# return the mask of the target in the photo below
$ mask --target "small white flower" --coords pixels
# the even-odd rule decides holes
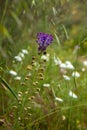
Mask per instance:
[[[20,52],[18,55],[19,57],[24,58],[24,53]]]
[[[77,98],[78,98],[76,94],[75,94],[71,91],[69,91],[69,96],[76,99]]]
[[[71,63],[70,61],[65,61],[67,62],[63,63],[61,61],[60,68],[69,69],[73,70],[74,68],[74,67]]]
[[[63,102],[63,99],[56,97],[55,96],[55,100],[61,102]]]
[[[43,60],[49,61],[49,54],[45,54],[47,55],[42,55],[41,58]]]
[[[19,56],[16,56],[14,57],[16,61],[21,62],[22,60],[23,59]]]
[[[74,67],[71,63],[70,61],[66,61],[65,64],[66,64],[66,68],[69,69],[73,70],[74,68]]]
[[[21,80],[21,78],[22,77],[18,76],[13,79],[17,80]]]
[[[50,84],[43,84],[43,87],[50,87]]]
[[[60,68],[66,68],[66,64],[62,63],[60,64]]]
[[[69,81],[70,79],[70,77],[66,75],[63,75],[63,77],[64,79]]]
[[[82,68],[82,72],[85,72],[85,68]]]
[[[83,62],[84,66],[87,66],[87,61],[85,61]]]
[[[77,72],[73,72],[72,75],[73,77],[77,77],[78,79],[80,76],[80,74],[76,71]]]
[[[28,51],[26,49],[22,49],[22,53],[24,54],[28,54]]]
[[[17,72],[16,72],[12,70],[10,70],[9,73],[14,76],[17,76]]]

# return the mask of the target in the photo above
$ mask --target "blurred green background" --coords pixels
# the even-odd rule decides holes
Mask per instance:
[[[87,47],[87,1],[85,0],[77,0],[79,1],[71,0],[25,0],[27,1],[21,0],[0,0],[0,62],[1,64],[5,63],[9,64],[13,57],[15,55],[19,52],[21,48],[26,48],[31,45],[34,49],[36,38],[37,31],[38,32],[44,31],[42,32],[44,32],[53,34],[54,38],[54,50],[56,45],[56,42],[59,42],[63,47],[68,48],[68,47],[72,49],[74,46],[80,44],[82,53],[86,51]]]
[[[76,49],[80,48],[79,55],[77,56],[84,56],[80,58],[86,57],[84,59],[87,59],[87,0],[0,0],[0,77],[2,77],[10,84],[14,91],[14,92],[18,93],[16,92],[21,89],[19,82],[14,81],[14,80],[9,73],[9,70],[13,69],[17,72],[23,77],[22,80],[27,72],[26,67],[27,65],[31,63],[31,60],[33,55],[37,56],[37,51],[36,36],[38,32],[43,32],[47,33],[52,34],[54,39],[53,44],[49,47],[48,51],[51,56],[55,55],[60,57],[64,61],[68,59],[69,60],[75,65],[76,61],[76,54],[72,53]],[[10,110],[11,106],[14,97],[7,91],[5,91],[7,86],[4,86],[1,81],[0,88],[1,86],[0,93],[0,111],[1,115],[0,116],[5,116],[5,112]],[[29,53],[24,60],[24,63],[19,63],[17,62],[13,63],[14,57],[15,56],[17,56],[22,49],[27,49]],[[83,96],[84,101],[83,99],[84,105],[87,99],[86,97],[85,99],[84,93],[86,89],[87,83],[86,75],[80,78],[82,78],[85,80],[78,80],[78,83],[81,88],[80,87],[78,92],[82,92],[82,89],[83,89],[83,93],[79,93]],[[48,73],[47,77],[48,77],[49,80],[50,74],[52,79],[56,80],[56,75],[58,74],[59,78],[61,77],[60,73],[58,72],[56,67],[52,66],[49,62],[48,71],[49,72],[52,72],[52,74]],[[59,81],[59,79],[55,81],[55,88]],[[81,70],[80,64],[79,66],[77,62],[78,67],[77,70]],[[66,82],[62,82],[61,79],[60,80],[65,88],[64,83]],[[34,85],[30,86],[33,92],[33,86]],[[52,71],[51,71],[51,67],[54,67]],[[70,83],[72,87],[74,83]],[[82,85],[86,87],[82,88],[81,84]],[[60,91],[58,89],[56,93]],[[63,93],[62,95],[68,95]],[[7,118],[8,120],[8,116],[7,114]],[[73,126],[75,125],[70,124]],[[86,92],[85,95],[87,95]]]

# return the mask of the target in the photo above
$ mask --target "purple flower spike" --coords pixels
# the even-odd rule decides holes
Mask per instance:
[[[39,45],[38,48],[39,53],[44,52],[46,50],[47,46],[48,46],[52,43],[53,39],[53,36],[49,34],[46,34],[42,32],[41,32],[37,34],[37,41],[36,41],[38,44]]]

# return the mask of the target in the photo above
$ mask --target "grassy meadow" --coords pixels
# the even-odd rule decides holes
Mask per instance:
[[[71,0],[18,0],[20,1],[14,0],[0,0],[0,130],[87,130],[87,115],[86,117],[87,109],[87,12],[87,0],[77,0],[79,1]],[[37,33],[41,33],[39,32],[43,32],[47,34],[51,34],[53,37],[53,43],[46,48],[46,53],[38,53]]]

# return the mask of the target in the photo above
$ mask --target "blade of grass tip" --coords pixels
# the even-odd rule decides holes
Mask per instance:
[[[56,39],[59,46],[61,46],[61,44],[59,38],[55,32],[54,34]]]
[[[14,42],[12,38],[12,37],[8,31],[6,27],[0,24],[0,33],[8,39],[10,43],[14,44]]]
[[[63,27],[66,38],[69,39],[69,36],[65,26],[63,24],[62,27]]]
[[[5,80],[6,79],[4,79],[0,77],[1,82],[5,85],[5,86],[12,94],[16,99],[18,101],[17,95],[16,95],[14,91],[10,86]]]
[[[17,16],[15,12],[11,11],[10,12],[11,16],[12,16],[18,25],[18,27],[21,27],[22,25],[22,23],[18,16]]]

